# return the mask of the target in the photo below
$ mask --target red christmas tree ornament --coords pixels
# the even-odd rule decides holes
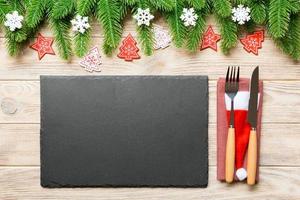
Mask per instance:
[[[203,50],[207,48],[210,48],[216,51],[217,51],[217,43],[221,38],[222,37],[218,34],[215,34],[215,33],[212,28],[212,26],[209,26],[203,37],[201,48],[200,50]]]
[[[42,36],[39,32],[37,40],[34,44],[33,43],[30,47],[38,52],[39,60],[40,60],[47,54],[55,55],[55,53],[53,49],[52,50],[53,38],[46,37]]]
[[[139,59],[140,57],[137,52],[139,51],[139,50],[136,45],[137,43],[134,39],[130,33],[122,42],[122,44],[120,48],[119,47],[120,53],[119,52],[118,57],[124,59],[126,61],[132,61],[134,59]]]
[[[240,39],[241,43],[243,44],[244,48],[248,53],[252,53],[256,55],[258,55],[258,49],[261,49],[262,47],[262,43],[264,40],[264,32],[262,29],[261,31],[257,31],[250,35],[248,35],[244,38]]]

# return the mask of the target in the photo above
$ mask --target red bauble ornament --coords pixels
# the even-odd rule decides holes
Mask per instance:
[[[32,45],[30,47],[38,52],[39,60],[40,60],[47,54],[55,55],[55,53],[53,49],[52,50],[53,38],[46,37],[42,36],[39,32],[38,36],[37,41]]]
[[[262,47],[262,43],[264,40],[264,32],[262,29],[261,31],[257,31],[250,35],[248,35],[244,38],[240,39],[241,43],[243,44],[244,48],[248,53],[252,53],[256,55],[258,55],[258,49],[261,49]]]
[[[139,59],[140,57],[137,52],[139,51],[139,50],[136,45],[137,43],[134,39],[130,33],[122,42],[122,44],[120,48],[119,47],[120,53],[119,52],[118,57],[124,59],[126,61],[132,61],[134,59]]]
[[[203,37],[201,48],[200,50],[203,50],[207,48],[210,48],[216,51],[217,51],[217,43],[221,38],[222,37],[218,34],[215,34],[215,33],[212,28],[212,26],[209,26]]]

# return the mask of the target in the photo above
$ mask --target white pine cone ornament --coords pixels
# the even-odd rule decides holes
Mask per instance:
[[[14,11],[5,15],[6,20],[4,21],[4,25],[9,28],[9,30],[13,32],[14,31],[17,29],[21,29],[22,27],[22,22],[24,19],[25,18],[21,15],[19,15],[18,11]]]
[[[150,9],[149,8],[145,9],[138,8],[137,13],[132,17],[135,19],[136,19],[138,26],[145,25],[149,26],[150,25],[150,21],[155,18],[154,17],[150,12]]]
[[[234,22],[238,22],[238,24],[242,25],[249,21],[251,19],[250,15],[250,11],[251,11],[249,7],[245,7],[244,5],[238,5],[238,7],[234,7],[232,10],[232,19]]]
[[[79,15],[77,15],[72,21],[71,19],[72,29],[74,32],[78,32],[82,34],[85,33],[86,30],[90,28],[90,24],[88,22],[88,17],[83,16]]]
[[[188,26],[195,26],[196,24],[196,20],[198,19],[198,15],[195,13],[194,8],[184,8],[183,11],[182,16],[181,14],[180,19],[185,23],[183,24],[187,27]]]

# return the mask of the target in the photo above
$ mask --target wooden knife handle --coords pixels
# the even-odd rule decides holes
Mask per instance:
[[[225,172],[225,179],[227,183],[232,183],[233,181],[234,175],[235,157],[235,130],[234,128],[230,128],[229,127],[228,132],[226,147],[226,155]]]
[[[248,175],[247,180],[247,184],[250,185],[254,185],[255,183],[256,178],[257,160],[257,137],[256,130],[251,130],[249,139],[248,150],[247,170]]]

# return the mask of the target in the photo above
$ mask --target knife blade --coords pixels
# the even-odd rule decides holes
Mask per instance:
[[[259,81],[259,67],[256,67],[252,74],[251,81],[250,91],[250,95],[248,109],[248,121],[251,125],[251,129],[249,138],[248,149],[247,170],[248,175],[247,180],[247,184],[250,185],[254,185],[255,183],[256,178],[257,160],[257,136],[256,132],[257,122],[257,107],[258,101]]]
[[[256,67],[252,74],[251,80],[250,95],[249,103],[248,108],[248,121],[250,124],[252,128],[256,128],[257,124],[257,108],[258,96],[259,78],[259,67]]]

